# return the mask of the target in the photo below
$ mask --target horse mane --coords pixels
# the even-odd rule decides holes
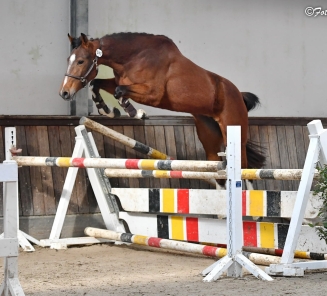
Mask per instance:
[[[129,41],[132,39],[139,37],[151,37],[156,36],[164,38],[170,41],[172,41],[171,39],[164,35],[158,35],[142,32],[120,32],[118,33],[108,34],[103,37],[109,37],[118,40],[118,39],[121,40]]]

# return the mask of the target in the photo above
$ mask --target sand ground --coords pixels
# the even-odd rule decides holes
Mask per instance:
[[[240,295],[244,296],[251,295],[313,295],[318,296],[327,294],[327,272],[306,273],[303,278],[293,278],[275,277],[273,282],[265,282],[247,274],[241,279],[224,278],[212,283],[204,283],[200,272],[213,263],[215,259],[195,255],[181,254],[132,246],[103,244],[79,247],[71,247],[66,250],[55,250],[37,247],[35,252],[28,253],[20,251],[19,260],[19,279],[26,295],[38,295],[42,296],[59,295],[222,295]]]

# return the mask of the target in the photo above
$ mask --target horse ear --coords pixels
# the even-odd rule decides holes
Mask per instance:
[[[88,39],[86,35],[82,33],[81,32],[81,37],[80,38],[83,46],[87,47],[88,45],[89,40]]]
[[[71,45],[72,44],[74,39],[68,32],[68,37],[70,41]]]

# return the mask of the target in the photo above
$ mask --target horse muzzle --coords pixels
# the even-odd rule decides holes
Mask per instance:
[[[72,101],[74,99],[75,93],[71,94],[70,92],[62,90],[63,91],[60,91],[59,95],[66,101]]]

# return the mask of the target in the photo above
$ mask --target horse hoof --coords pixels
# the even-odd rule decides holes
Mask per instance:
[[[118,109],[115,107],[113,108],[114,118],[117,118],[121,116],[121,114],[119,110],[120,109]]]
[[[142,109],[138,109],[137,112],[136,116],[135,117],[139,119],[145,119],[149,117],[146,116],[146,112]]]

